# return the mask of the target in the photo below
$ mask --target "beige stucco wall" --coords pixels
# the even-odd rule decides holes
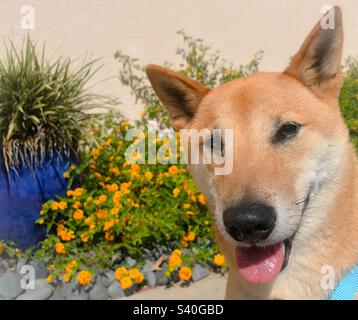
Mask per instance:
[[[117,79],[118,64],[112,57],[116,50],[121,49],[129,54],[140,58],[145,63],[160,63],[164,60],[178,61],[175,52],[180,40],[176,33],[180,29],[184,28],[188,34],[205,39],[210,46],[221,51],[224,57],[237,63],[244,63],[250,60],[255,52],[262,48],[265,52],[261,66],[262,70],[281,70],[320,15],[320,8],[328,2],[324,0],[27,0],[0,0],[0,39],[13,38],[18,40],[28,32],[20,28],[21,18],[21,6],[32,5],[35,10],[35,29],[30,32],[34,38],[47,41],[49,51],[56,51],[75,57],[84,57],[88,52],[94,57],[101,57],[104,67],[95,80],[111,78],[93,88],[98,93],[119,97],[122,102],[121,110],[132,118],[138,115],[140,106],[134,106],[133,101]],[[344,11],[346,39],[344,55],[353,54],[358,55],[358,0],[337,0],[332,3],[340,5]],[[4,51],[0,46],[0,57]]]

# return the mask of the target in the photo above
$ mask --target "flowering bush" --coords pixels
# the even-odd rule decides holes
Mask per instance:
[[[101,126],[96,128],[88,135],[82,162],[78,167],[73,165],[65,175],[69,180],[69,189],[66,197],[60,197],[55,201],[44,203],[38,223],[47,225],[49,234],[37,254],[51,265],[51,281],[59,278],[65,281],[76,280],[81,284],[87,284],[91,279],[90,271],[76,273],[84,268],[93,267],[97,269],[117,268],[116,277],[123,287],[131,288],[132,280],[137,285],[143,282],[144,276],[136,268],[128,269],[125,259],[128,255],[136,260],[138,269],[143,264],[146,250],[154,250],[159,246],[165,246],[165,252],[169,253],[173,250],[186,248],[185,254],[180,251],[180,256],[174,253],[170,256],[166,273],[168,277],[176,273],[178,280],[189,281],[190,266],[198,262],[214,265],[214,256],[218,251],[212,241],[211,228],[211,220],[206,208],[205,198],[197,188],[183,165],[144,164],[130,163],[126,161],[125,151],[134,141],[125,141],[125,133],[134,127],[123,119],[110,115]],[[142,142],[154,144],[157,149],[167,143],[169,139],[157,137],[155,141],[150,142],[146,130],[135,140],[134,145]],[[159,259],[160,253],[154,258]],[[217,268],[223,266],[217,263]]]

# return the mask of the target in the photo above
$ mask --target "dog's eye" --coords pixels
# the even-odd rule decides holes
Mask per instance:
[[[211,135],[204,140],[204,144],[205,148],[214,153],[221,153],[222,156],[224,152],[224,147],[223,142],[221,139],[221,137],[215,137],[214,139],[214,135]]]
[[[281,126],[276,133],[273,138],[273,143],[281,143],[286,141],[296,136],[298,133],[301,126],[302,125],[292,122],[288,122],[281,125]]]

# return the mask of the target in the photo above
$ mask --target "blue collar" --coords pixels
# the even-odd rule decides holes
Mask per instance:
[[[352,269],[343,277],[329,297],[328,300],[352,300],[357,296],[358,292],[358,265],[357,265]]]

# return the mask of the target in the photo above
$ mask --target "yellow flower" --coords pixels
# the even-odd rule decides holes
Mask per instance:
[[[190,204],[184,203],[183,206],[185,209],[188,209],[192,206]]]
[[[73,217],[73,219],[76,220],[80,220],[82,219],[84,214],[82,210],[78,209],[74,212]]]
[[[1,242],[0,244],[0,254],[1,254],[5,251],[5,247]]]
[[[68,179],[69,177],[70,179],[70,175],[69,172],[65,172],[63,175],[63,177]]]
[[[59,210],[65,210],[67,208],[68,204],[66,202],[62,201],[58,203],[58,206]]]
[[[91,155],[95,158],[97,158],[98,157],[100,153],[99,149],[95,148],[93,150],[92,148]]]
[[[95,171],[94,175],[97,179],[101,179],[102,177],[102,175],[100,173],[96,172]]]
[[[118,268],[117,268],[115,272],[115,276],[116,280],[121,281],[124,277],[128,277],[129,275],[129,271],[124,267],[120,267]]]
[[[46,280],[48,283],[52,283],[54,280],[54,276],[52,275],[48,275],[46,279]]]
[[[184,266],[180,268],[178,275],[179,275],[179,279],[183,281],[189,281],[191,279],[192,273],[191,269],[188,267]]]
[[[70,273],[66,273],[63,277],[63,281],[65,282],[69,282],[71,278],[71,274]]]
[[[179,256],[182,256],[182,251],[180,249],[176,249],[172,252],[175,254]]]
[[[60,209],[59,208],[58,202],[54,201],[51,203],[51,210],[55,211]]]
[[[204,77],[203,76],[203,72],[199,71],[197,73],[197,77],[200,78]]]
[[[132,287],[132,279],[131,281],[130,277],[124,277],[124,279],[123,277],[121,281],[120,279],[120,283],[123,289],[127,289],[131,287]]]
[[[176,197],[177,197],[180,192],[180,189],[178,188],[174,188],[172,192],[173,196]]]
[[[118,184],[114,183],[110,185],[106,185],[106,190],[109,192],[114,192],[118,191],[119,187],[118,188]]]
[[[225,262],[225,257],[221,254],[219,253],[215,255],[214,258],[214,264],[221,267],[222,266],[223,266]]]
[[[74,268],[77,268],[78,265],[76,260],[73,260],[71,261],[66,265],[71,269]]]
[[[151,180],[153,178],[153,174],[151,172],[147,171],[147,173],[146,171],[144,175],[146,179]]]
[[[61,254],[65,254],[66,252],[66,251],[65,247],[63,243],[56,243],[55,245],[55,249],[56,253]]]
[[[88,241],[88,234],[87,233],[83,233],[81,236],[81,238],[82,242],[87,243]]]
[[[38,222],[38,224],[42,225],[43,223],[44,225],[44,219],[39,219]]]
[[[204,195],[202,194],[200,194],[198,198],[198,200],[202,205],[206,205],[206,199]]]
[[[78,272],[77,279],[79,283],[80,284],[84,286],[89,284],[91,282],[92,278],[91,272],[83,270],[85,271]]]
[[[178,172],[178,167],[176,165],[172,165],[168,170],[168,173],[171,174],[177,174]]]

